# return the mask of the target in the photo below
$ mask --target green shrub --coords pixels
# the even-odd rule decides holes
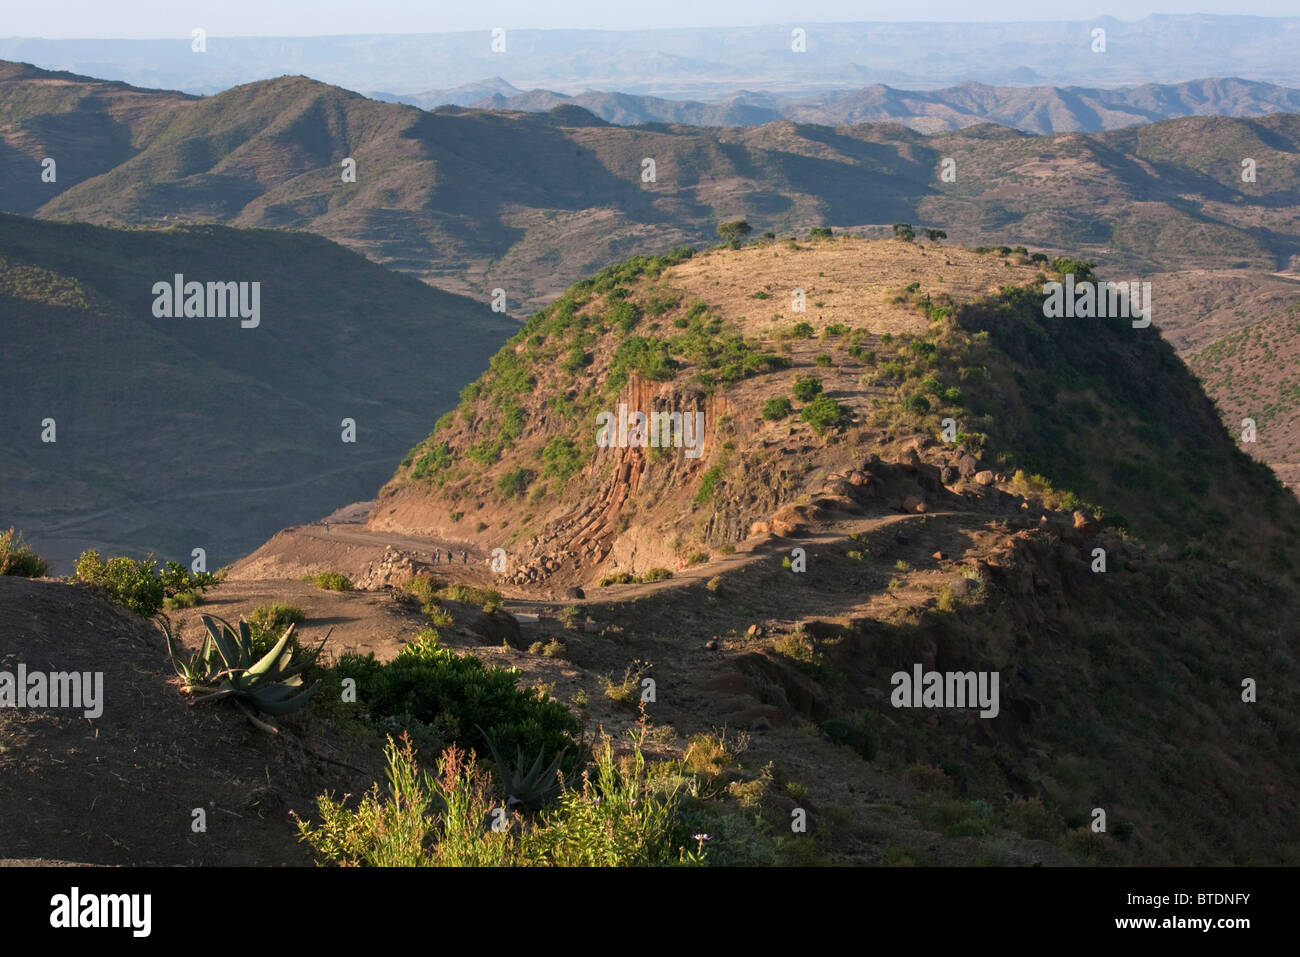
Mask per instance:
[[[821,379],[816,377],[798,378],[793,385],[792,394],[795,399],[802,402],[810,402],[822,392],[823,386]]]
[[[565,438],[556,438],[551,440],[543,450],[542,457],[547,463],[543,473],[547,476],[556,476],[562,480],[566,480],[582,468],[582,457],[576,444],[572,440]]]
[[[868,761],[874,760],[877,753],[878,743],[874,725],[874,714],[868,709],[863,709],[855,714],[845,717],[830,718],[822,724],[822,729],[835,743],[846,745]]]
[[[502,442],[498,439],[486,439],[478,443],[471,445],[466,449],[466,453],[472,460],[481,465],[489,465],[495,463],[500,457],[503,447]]]
[[[504,599],[501,593],[495,589],[488,587],[479,587],[460,584],[451,584],[437,592],[437,598],[476,606],[486,612],[498,611],[503,607]]]
[[[792,333],[793,338],[813,338],[815,334],[813,327],[808,321],[800,321],[793,326]]]
[[[1051,261],[1051,269],[1055,272],[1061,274],[1075,274],[1076,283],[1093,279],[1093,270],[1097,264],[1065,257],[1057,257]]]
[[[326,590],[343,591],[352,590],[353,584],[349,578],[339,573],[331,572],[326,572],[315,575],[312,580],[316,587]]]
[[[832,364],[832,357],[828,354],[818,354],[815,360],[816,364],[820,367],[830,367]]]
[[[930,403],[926,397],[918,392],[910,395],[903,401],[903,407],[910,412],[923,415],[929,412],[931,407]]]
[[[446,743],[456,743],[465,748],[483,748],[485,731],[506,754],[522,748],[526,754],[542,749],[551,755],[567,749],[566,770],[580,765],[582,761],[575,739],[578,729],[576,717],[562,704],[550,699],[535,689],[518,687],[518,671],[486,666],[473,655],[461,655],[428,642],[414,642],[405,646],[392,661],[381,665],[370,652],[365,658],[349,653],[339,658],[339,674],[356,679],[358,698],[375,721],[431,730]]]
[[[0,532],[0,575],[11,575],[30,578],[43,577],[48,569],[48,563],[43,559],[23,540],[22,535],[11,526],[8,531]]]
[[[516,498],[521,496],[525,493],[536,477],[536,473],[529,468],[518,467],[508,471],[501,476],[497,486],[499,492],[509,498]]]
[[[701,478],[701,483],[694,499],[695,504],[704,506],[713,496],[717,486],[723,479],[723,469],[721,465],[715,465],[708,469]]]
[[[416,460],[411,474],[413,479],[421,479],[438,473],[449,467],[452,463],[452,455],[448,443],[442,442],[427,451]]]
[[[611,309],[607,318],[614,325],[624,334],[630,333],[642,316],[642,309],[632,301],[625,300],[615,304]]]
[[[75,567],[76,578],[103,590],[110,599],[144,617],[152,617],[161,609],[166,596],[164,583],[156,571],[152,554],[138,561],[122,556],[114,557],[103,563],[96,549],[82,552]]]
[[[768,399],[765,403],[762,410],[762,416],[765,420],[774,421],[785,418],[793,412],[793,406],[789,399],[782,397]]]
[[[571,375],[583,368],[591,365],[594,360],[594,355],[584,350],[582,346],[575,344],[568,351],[565,358],[561,363],[562,370]]]
[[[164,598],[164,609],[172,610],[195,607],[203,603],[203,597],[199,592],[188,590]]]
[[[823,435],[830,429],[838,426],[848,418],[848,410],[827,395],[819,395],[801,410],[801,419],[810,424],[819,435]]]

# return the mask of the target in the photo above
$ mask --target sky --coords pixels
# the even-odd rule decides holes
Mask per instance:
[[[473,0],[291,0],[35,0],[0,0],[0,37],[89,38],[168,38],[189,36],[192,27],[203,27],[210,36],[311,36],[337,34],[428,33],[492,29],[606,29],[613,30],[859,21],[971,21],[1094,20],[1105,13],[1129,22],[1153,13],[1300,16],[1300,0],[1110,0],[1110,5],[1064,6],[1040,0],[738,0],[643,0]]]

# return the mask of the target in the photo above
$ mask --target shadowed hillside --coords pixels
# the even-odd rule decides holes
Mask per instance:
[[[310,519],[369,492],[430,419],[452,404],[457,391],[514,325],[481,305],[385,270],[321,238],[300,234],[200,226],[155,231],[119,230],[0,216],[0,326],[5,344],[5,375],[0,383],[0,523],[19,525],[63,571],[85,546],[181,558],[204,546],[213,568],[254,544],[291,515]],[[154,311],[154,283],[172,283],[177,272],[189,281],[261,283],[258,325],[246,328],[241,318],[158,318]],[[341,442],[343,418],[356,421],[356,444]],[[42,442],[46,418],[54,419],[53,443]]]

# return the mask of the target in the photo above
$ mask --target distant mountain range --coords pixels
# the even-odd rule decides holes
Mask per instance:
[[[378,261],[484,303],[498,287],[516,317],[543,305],[570,282],[624,256],[657,253],[683,243],[716,242],[716,223],[745,217],[756,230],[786,234],[824,223],[877,236],[899,221],[945,228],[954,242],[1021,244],[1091,256],[1106,267],[1152,271],[1237,266],[1285,270],[1300,249],[1300,115],[1282,112],[1253,119],[1190,117],[1101,133],[1035,136],[987,124],[927,136],[891,122],[837,127],[786,120],[749,127],[617,126],[569,102],[544,113],[507,113],[444,107],[432,112],[371,99],[302,77],[281,77],[200,99],[7,63],[0,66],[0,205],[12,212],[114,225],[166,225],[191,221],[311,230]],[[357,182],[342,181],[342,162],[351,157],[357,164]],[[42,181],[44,158],[57,161],[57,181]],[[1242,182],[1242,159],[1256,162],[1256,182]],[[944,159],[953,160],[954,182],[939,177]],[[654,181],[641,179],[646,158],[655,162]]]
[[[790,96],[885,84],[903,89],[935,89],[969,81],[993,85],[1106,87],[1179,83],[1200,77],[1231,76],[1300,88],[1300,18],[1193,15],[1153,15],[1129,23],[1109,17],[1016,23],[814,23],[797,21],[753,27],[638,30],[506,30],[504,52],[493,52],[488,31],[415,35],[364,35],[272,38],[207,36],[205,53],[193,52],[190,35],[154,40],[88,40],[0,39],[0,57],[149,86],[212,94],[245,83],[296,72],[355,91],[383,91],[408,97],[459,86],[466,78],[504,76],[521,89],[547,89],[573,94],[592,89],[668,98],[715,100],[742,89]],[[1093,30],[1105,30],[1105,52],[1094,52]],[[794,30],[803,30],[804,52],[796,52]]]
[[[894,121],[925,134],[991,122],[1033,133],[1097,132],[1188,116],[1251,117],[1277,112],[1300,112],[1300,90],[1235,78],[1205,79],[1175,84],[1151,84],[1113,89],[1077,87],[995,87],[972,82],[934,91],[902,90],[883,85],[798,98],[742,91],[716,102],[683,101],[615,92],[588,91],[571,96],[548,90],[519,91],[500,78],[416,96],[390,98],[428,109],[447,104],[483,109],[545,112],[561,105],[576,105],[613,124],[669,123],[699,126],[753,126],[782,120],[833,125]]]

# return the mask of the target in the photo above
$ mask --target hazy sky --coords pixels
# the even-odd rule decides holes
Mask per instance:
[[[1027,20],[1093,20],[1107,12],[1123,20],[1136,20],[1152,13],[1191,13],[1300,16],[1300,0],[1109,0],[1109,6],[1062,5],[1041,0],[747,0],[645,0],[370,0],[42,0],[0,0],[0,36],[62,38],[149,38],[186,37],[198,25],[214,36],[297,36],[378,33],[421,33],[489,29],[495,26],[518,29],[545,28],[628,29],[756,25],[774,23],[904,20],[1004,21]]]

